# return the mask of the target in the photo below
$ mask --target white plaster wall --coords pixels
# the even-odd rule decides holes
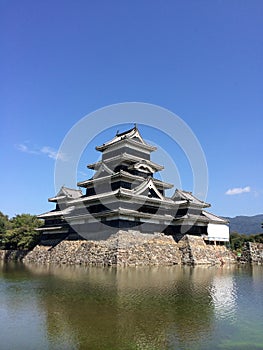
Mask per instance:
[[[207,232],[208,230],[208,239],[210,240],[225,241],[229,241],[229,229],[228,225],[222,224],[216,224],[210,223],[209,222]]]

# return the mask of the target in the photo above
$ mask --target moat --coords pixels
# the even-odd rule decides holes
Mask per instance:
[[[49,266],[15,263],[2,263],[0,283],[1,313],[1,349],[115,349],[240,349],[263,349],[263,266],[232,266],[195,267],[183,266],[162,267],[112,268],[73,266]]]

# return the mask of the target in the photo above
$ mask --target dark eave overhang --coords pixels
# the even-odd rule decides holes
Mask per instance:
[[[165,196],[163,199],[152,197],[148,197],[140,194],[138,195],[134,194],[133,191],[120,188],[114,191],[109,192],[96,195],[88,196],[84,196],[78,199],[73,200],[68,203],[73,204],[77,206],[78,203],[86,206],[88,205],[92,205],[97,203],[101,203],[101,200],[109,203],[114,202],[117,200],[121,200],[125,201],[126,200],[130,202],[135,201],[140,204],[148,204],[155,205],[159,207],[173,209],[177,207],[186,203],[186,201],[178,201],[176,202]]]
[[[107,164],[116,162],[119,164],[123,163],[121,162],[126,162],[131,164],[135,162],[140,162],[141,160],[141,158],[131,155],[127,153],[123,153],[123,154],[107,159],[103,161],[99,161],[91,164],[89,164],[86,166],[90,169],[98,170],[102,163],[103,162]],[[145,163],[152,167],[157,171],[163,170],[164,168],[163,166],[153,162],[149,160],[144,160]]]
[[[83,181],[77,183],[78,186],[87,188],[89,187],[93,187],[94,184],[107,181],[112,183],[121,179],[125,179],[134,181],[135,179],[136,181],[141,182],[145,181],[145,178],[141,176],[135,175],[133,175],[125,171],[121,170],[120,171],[112,175],[108,175],[103,177],[93,179],[93,178]],[[169,183],[164,182],[160,180],[153,178],[153,182],[154,182],[156,186],[161,187],[164,189],[169,189],[173,187],[173,185]]]
[[[173,221],[173,216],[169,215],[154,214],[136,211],[134,210],[133,210],[121,208],[118,209],[110,210],[103,212],[91,214],[90,213],[86,213],[81,215],[75,216],[73,215],[69,217],[68,218],[69,221],[72,221],[80,219],[89,219],[94,218],[98,220],[104,219],[109,219],[113,217],[117,216],[121,219],[123,217],[127,218],[128,216],[133,221],[135,219],[160,220],[164,222],[167,221]]]
[[[50,231],[59,231],[68,232],[68,228],[64,226],[42,226],[44,227],[36,228],[35,227],[35,231],[41,231],[39,232]]]
[[[156,151],[157,147],[144,143],[139,142],[135,140],[127,138],[123,138],[120,140],[116,141],[113,143],[107,145],[107,144],[99,146],[96,146],[96,150],[99,151],[103,152],[108,149],[116,149],[121,147],[125,144],[130,144],[130,145],[135,147],[138,149],[144,150],[148,152]]]
[[[181,199],[182,202],[183,200],[185,203],[185,205],[181,207],[184,208],[189,208],[198,209],[202,210],[202,208],[207,208],[212,206],[209,203],[203,202],[198,203],[183,199]],[[177,201],[180,201],[180,200],[179,198]]]
[[[65,196],[59,196],[48,198],[48,201],[51,202],[65,201],[67,198],[67,196],[63,195]]]
[[[209,219],[201,215],[195,215],[187,214],[180,217],[175,217],[175,220],[178,222],[184,222],[189,221],[187,222],[192,222],[193,224],[197,222],[200,223],[200,222],[205,223],[209,223]]]

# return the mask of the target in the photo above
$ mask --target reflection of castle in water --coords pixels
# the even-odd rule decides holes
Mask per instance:
[[[215,312],[216,317],[223,319],[235,319],[237,305],[236,302],[237,297],[235,284],[233,276],[224,274],[224,275],[219,274],[214,277],[212,283],[210,292],[213,301]]]
[[[47,290],[39,295],[40,301],[39,306],[43,308],[47,318],[47,326],[49,339],[52,344],[64,343],[68,342],[72,348],[82,349],[97,348],[114,349],[137,348],[148,348],[163,349],[170,345],[179,347],[183,344],[191,348],[191,344],[209,338],[214,316],[220,315],[225,309],[234,304],[234,299],[228,299],[224,293],[234,294],[234,283],[228,270],[217,268],[191,267],[183,267],[111,269],[89,267],[85,268],[77,266],[71,267],[61,267],[41,266],[37,271],[34,266],[33,274],[49,275]]]

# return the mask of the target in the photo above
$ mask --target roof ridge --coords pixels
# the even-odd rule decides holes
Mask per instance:
[[[136,125],[136,123],[134,127],[123,132],[119,133],[119,129],[118,131],[117,129],[116,136],[122,136],[127,134],[131,132],[132,131],[138,130]]]

